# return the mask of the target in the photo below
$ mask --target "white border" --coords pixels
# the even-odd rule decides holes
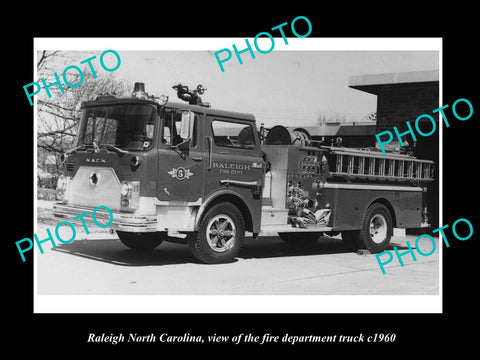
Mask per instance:
[[[41,256],[34,250],[34,313],[229,313],[233,310],[242,313],[442,313],[443,279],[442,245],[439,239],[439,295],[155,295],[151,296],[145,295],[83,295],[79,296],[59,295],[37,295],[37,256]],[[109,49],[122,50],[219,50],[243,42],[245,38],[62,38],[34,38],[34,65],[37,59],[37,50],[105,50]],[[282,41],[276,41],[275,50],[358,51],[378,50],[383,51],[395,50],[400,51],[414,50],[439,51],[440,106],[442,106],[442,38],[288,38],[289,45],[284,45]],[[37,107],[35,98],[34,103],[34,192],[36,195]],[[442,226],[443,206],[442,190],[443,183],[441,175],[439,185],[440,202],[439,206],[440,226]],[[440,155],[439,174],[443,173],[442,151],[443,147],[442,135],[444,128],[440,126],[440,137],[439,149]],[[34,199],[34,231],[37,232],[37,200]],[[34,68],[34,80],[38,76]],[[242,306],[232,306],[237,302]],[[228,296],[228,302],[223,298]]]
[[[201,50],[219,50],[223,48],[227,48],[236,43],[241,50],[240,44],[245,44],[245,38],[34,38],[34,51],[39,50],[100,50],[104,51],[108,49],[137,51],[142,50],[186,50],[190,51]],[[281,50],[292,51],[296,50],[357,51],[389,51],[402,50],[442,51],[442,38],[310,38],[288,38],[288,45],[284,44],[283,38],[275,38],[275,47],[273,51]],[[248,38],[250,43],[253,44],[253,38]]]
[[[137,295],[37,295],[34,312],[39,313],[184,313],[197,313],[201,314],[212,313],[292,313],[296,314],[311,313],[442,313],[442,307],[437,295]]]

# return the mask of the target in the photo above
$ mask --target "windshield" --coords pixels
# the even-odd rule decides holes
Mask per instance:
[[[151,148],[153,144],[156,114],[156,107],[142,104],[123,104],[86,108],[83,110],[78,137],[77,146],[91,145],[95,147],[115,147],[120,149],[139,150],[147,150]]]

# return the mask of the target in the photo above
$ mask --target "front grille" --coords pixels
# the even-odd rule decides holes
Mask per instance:
[[[112,210],[120,210],[120,202],[121,184],[113,168],[93,166],[79,166],[69,185],[69,205],[81,207],[94,207],[100,205],[108,206]],[[92,182],[93,175],[97,180],[96,184]]]

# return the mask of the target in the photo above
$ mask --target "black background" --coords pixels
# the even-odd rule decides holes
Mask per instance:
[[[3,276],[7,285],[3,287],[5,322],[3,339],[8,348],[21,352],[31,349],[31,356],[42,355],[55,358],[105,352],[124,354],[125,350],[132,349],[140,356],[180,356],[183,351],[193,350],[196,356],[204,353],[232,356],[244,350],[254,353],[279,349],[287,355],[308,349],[313,357],[324,356],[332,350],[362,351],[359,355],[375,353],[379,356],[417,356],[424,352],[429,355],[461,347],[462,353],[475,344],[478,329],[472,318],[476,313],[478,235],[480,231],[477,213],[472,205],[477,203],[477,125],[479,112],[478,91],[473,90],[478,81],[478,38],[473,35],[475,8],[458,3],[422,10],[405,2],[385,5],[383,9],[364,2],[354,6],[344,2],[334,10],[321,3],[307,6],[297,3],[269,5],[263,10],[243,2],[212,4],[174,4],[169,8],[164,4],[110,4],[108,10],[100,12],[95,5],[79,4],[70,12],[59,6],[56,11],[43,7],[22,16],[16,26],[5,23],[1,26],[5,35],[3,69],[7,79],[2,95],[7,115],[2,118],[6,127],[2,132],[4,143],[2,174],[3,218]],[[396,314],[394,307],[391,314],[90,314],[33,314],[33,259],[30,253],[22,264],[14,241],[33,235],[33,168],[34,145],[33,110],[26,100],[22,86],[33,81],[33,37],[250,37],[300,15],[308,17],[314,27],[310,37],[443,37],[443,104],[451,104],[459,98],[467,98],[474,106],[474,115],[467,121],[450,120],[450,128],[443,130],[443,199],[444,224],[451,224],[459,218],[467,218],[474,224],[474,236],[467,241],[450,240],[451,247],[443,249],[444,273],[443,285],[444,303],[442,314]],[[207,335],[213,333],[233,336],[239,333],[294,335],[325,334],[396,333],[397,337],[394,344],[327,344],[226,345],[214,344],[193,345],[183,344],[99,344],[85,343],[89,332],[100,333],[158,333]],[[193,301],[189,310],[196,308]]]

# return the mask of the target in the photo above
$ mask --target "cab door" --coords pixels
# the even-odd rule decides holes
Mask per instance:
[[[243,200],[250,209],[253,219],[259,219],[261,215],[261,209],[263,178],[265,166],[254,122],[235,118],[209,115],[206,117],[207,124],[205,128],[206,134],[206,143],[208,155],[206,170],[205,193],[206,199],[211,194],[219,191],[234,192]]]
[[[198,113],[194,113],[194,127],[192,140],[187,146],[183,145],[180,136],[181,115],[183,111],[177,110],[178,111],[167,112],[162,122],[162,127],[159,151],[159,159],[157,189],[157,196],[159,200],[174,202],[193,202],[197,201],[203,197],[204,189],[203,183],[205,162],[204,148],[201,140],[202,130],[199,125],[202,114]]]

